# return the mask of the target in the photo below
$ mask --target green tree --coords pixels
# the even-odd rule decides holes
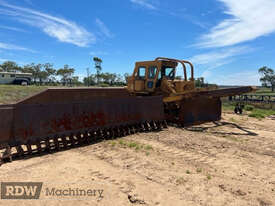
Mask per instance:
[[[34,74],[34,65],[32,64],[26,64],[28,65],[24,65],[22,69],[22,72],[25,73],[30,73]]]
[[[124,77],[120,74],[116,74],[116,76],[115,85],[120,86],[125,85]]]
[[[205,84],[204,79],[205,78],[202,77],[195,79],[195,86],[198,87],[204,87]]]
[[[82,84],[79,80],[79,77],[77,76],[73,76],[71,81],[72,85],[78,86]]]
[[[40,64],[32,64],[34,69],[34,72],[33,75],[36,83],[38,79],[39,80],[39,84],[42,85],[42,83],[43,83],[47,82],[49,75],[47,71],[45,71],[44,65],[39,63]]]
[[[33,78],[35,83],[39,82],[40,86],[43,82],[45,83],[51,81],[52,83],[55,79],[56,71],[57,70],[53,69],[53,64],[48,63],[44,64],[38,64],[33,63],[25,65],[24,66],[22,69],[22,72],[27,73],[31,73],[33,74]]]
[[[20,71],[23,69],[15,62],[11,61],[6,61],[4,62],[0,65],[0,66],[3,70],[3,71],[7,72]]]
[[[55,75],[56,77],[56,73],[57,71],[53,68],[53,64],[48,63],[44,63],[46,64],[43,64],[44,70],[46,71],[47,75],[47,81],[50,82],[54,82],[56,80]]]
[[[271,87],[273,93],[275,89],[275,75],[274,70],[265,66],[263,67],[262,67],[257,71],[263,76],[260,78],[260,82],[261,81],[263,86],[270,87]]]
[[[124,75],[124,79],[127,85],[128,82],[128,78],[130,77],[130,74],[129,73],[125,73]]]
[[[108,73],[108,77],[110,84],[110,85],[114,85],[116,81],[117,77],[117,74],[115,73]]]
[[[57,72],[57,75],[61,76],[61,80],[64,86],[65,85],[67,84],[71,81],[72,77],[73,73],[74,75],[75,70],[74,68],[70,68],[68,65],[64,65],[64,67],[59,69]]]
[[[90,75],[89,78],[85,77],[84,78],[83,80],[85,85],[93,86],[96,85],[96,77],[93,73],[93,75]]]
[[[98,58],[99,57],[94,57],[93,59],[95,63],[96,75],[97,79],[97,83],[99,83],[100,77],[100,73],[102,70],[101,63],[103,62],[102,59]]]
[[[114,85],[115,82],[117,77],[117,74],[113,73],[109,73],[107,72],[105,73],[100,73],[99,76],[99,80],[103,81],[103,83],[111,85]]]
[[[41,86],[44,81],[44,84],[47,80],[48,78],[48,73],[47,72],[42,70],[43,71],[41,71],[38,73],[39,83]]]
[[[33,75],[34,81],[36,84],[38,79],[40,83],[41,83],[40,79],[41,80],[43,75],[41,75],[41,70],[42,64],[39,64],[31,63],[31,67],[33,68]]]

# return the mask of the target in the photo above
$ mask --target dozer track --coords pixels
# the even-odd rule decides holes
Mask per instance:
[[[3,105],[0,106],[0,153],[2,148],[3,153],[0,157],[0,162],[24,156],[29,154],[56,151],[84,144],[89,144],[104,139],[110,139],[127,135],[139,132],[144,132],[154,130],[159,130],[167,126],[165,119],[162,100],[162,96],[150,96],[146,97],[130,96],[126,90],[122,88],[85,88],[81,89],[49,89],[15,104]]]

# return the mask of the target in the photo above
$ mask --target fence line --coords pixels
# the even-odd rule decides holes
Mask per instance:
[[[240,102],[245,102],[260,103],[264,103],[275,104],[275,95],[237,95],[235,96],[229,97],[229,101]]]

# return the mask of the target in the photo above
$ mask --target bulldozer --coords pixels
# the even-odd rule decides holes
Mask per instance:
[[[168,123],[174,126],[185,127],[206,122],[217,121],[221,119],[221,98],[255,91],[255,88],[249,86],[223,89],[211,88],[195,88],[194,67],[190,61],[159,57],[154,60],[136,62],[133,73],[127,80],[127,86],[118,88],[50,88],[13,104],[0,105],[0,150],[4,152],[0,159],[0,163],[15,158],[33,154],[38,154],[70,148],[80,145],[93,143],[105,139],[110,139],[140,132],[145,132],[167,128]],[[177,69],[182,69],[182,77],[177,76]]]
[[[209,88],[195,88],[194,67],[191,62],[184,60],[180,60],[162,57],[158,57],[153,61],[136,62],[135,68],[132,76],[128,78],[127,90],[131,95],[140,96],[162,96],[163,107],[164,107],[165,120],[169,122],[173,122],[181,126],[185,126],[204,123],[202,122],[216,121],[221,118],[221,97],[232,96],[244,93],[255,91],[255,88],[251,87],[242,87],[225,89]],[[177,66],[180,64],[184,76],[180,78],[176,76]],[[190,71],[189,70],[190,77],[188,78],[187,66],[189,67]]]

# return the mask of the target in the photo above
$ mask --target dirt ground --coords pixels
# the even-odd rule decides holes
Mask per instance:
[[[228,113],[224,113],[221,121],[217,123],[209,123],[184,129],[172,127],[159,132],[144,133],[136,134],[114,140],[109,140],[91,145],[40,156],[34,156],[28,159],[18,160],[0,166],[0,174],[1,182],[43,182],[42,192],[39,200],[0,200],[0,205],[114,205],[163,205],[167,206],[200,205],[257,205],[264,206],[275,205],[275,120],[270,119],[260,120]],[[79,188],[84,190],[89,189],[95,190],[92,196],[69,196],[61,195],[49,196],[45,191],[52,188],[63,190],[70,188],[75,190]]]

